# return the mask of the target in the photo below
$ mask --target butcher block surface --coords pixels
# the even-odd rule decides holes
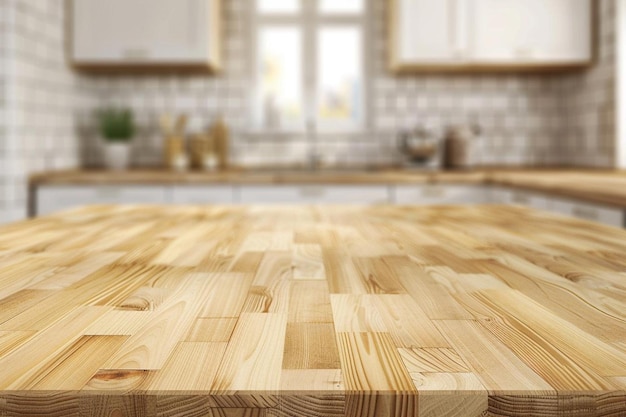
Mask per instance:
[[[493,206],[463,207],[210,207],[96,206],[0,227],[0,416],[114,416],[290,417],[535,416],[626,416],[626,231],[520,208]]]

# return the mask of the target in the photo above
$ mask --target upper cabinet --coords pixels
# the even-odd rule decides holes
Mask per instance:
[[[71,4],[72,28],[72,64],[78,68],[98,70],[135,68],[147,70],[154,69],[183,69],[218,70],[220,65],[220,0],[72,0]]]
[[[401,0],[398,4],[399,9],[397,15],[395,24],[404,30],[394,32],[397,51],[397,59],[401,62],[450,62],[456,60],[457,56],[455,34],[456,16],[452,3],[447,1],[417,0]]]
[[[390,0],[391,69],[396,72],[443,70],[521,70],[573,68],[591,64],[593,57],[593,0]]]

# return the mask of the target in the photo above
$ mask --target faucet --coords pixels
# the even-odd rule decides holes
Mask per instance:
[[[322,159],[318,148],[318,140],[317,127],[316,122],[314,118],[310,118],[306,124],[306,139],[308,143],[307,164],[308,168],[312,171],[316,171],[319,167]]]

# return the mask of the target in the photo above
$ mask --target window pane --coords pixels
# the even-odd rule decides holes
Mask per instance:
[[[343,13],[343,14],[348,13],[354,14],[358,13],[362,13],[364,9],[364,0],[320,0],[320,9],[322,13],[336,14]]]
[[[361,102],[363,98],[361,33],[357,28],[341,27],[320,29],[318,46],[319,50],[318,73],[319,84],[318,89],[318,116],[321,123],[332,124],[338,122],[342,124],[361,122],[362,110]]]
[[[263,13],[276,14],[291,14],[298,13],[301,7],[300,0],[256,0],[259,2],[257,4],[259,12]]]
[[[261,119],[266,127],[278,128],[287,125],[292,125],[302,120],[302,42],[300,29],[292,27],[272,27],[263,29],[260,33],[260,45],[259,50],[260,54],[261,112]]]

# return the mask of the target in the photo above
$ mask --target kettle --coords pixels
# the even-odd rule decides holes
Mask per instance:
[[[434,134],[426,128],[420,126],[414,129],[400,132],[398,136],[398,146],[400,151],[410,159],[410,163],[422,165],[429,163],[432,159],[438,155],[440,145]]]

